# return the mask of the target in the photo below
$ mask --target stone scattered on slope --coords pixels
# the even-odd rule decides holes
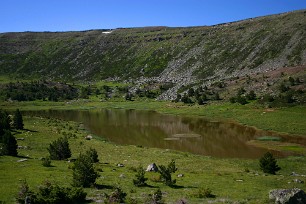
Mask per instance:
[[[28,160],[29,159],[21,159],[16,162],[24,162]]]
[[[305,182],[303,180],[297,179],[293,179],[293,182],[303,184]]]
[[[148,166],[146,170],[148,172],[157,172],[158,170],[158,168],[156,164],[154,163],[153,163],[149,165]]]

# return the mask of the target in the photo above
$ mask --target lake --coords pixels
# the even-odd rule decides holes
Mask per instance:
[[[189,117],[160,114],[153,111],[125,110],[118,109],[103,109],[99,110],[54,110],[25,112],[26,115],[32,115],[45,117],[49,117],[82,123],[87,130],[95,136],[102,137],[111,142],[122,145],[134,145],[146,147],[154,147],[166,149],[170,149],[202,155],[211,156],[222,158],[259,158],[268,150],[256,147],[247,144],[247,142],[261,136],[278,136],[282,137],[286,140],[290,140],[286,136],[245,126],[235,123],[215,121],[211,121],[198,117]],[[279,156],[288,156],[288,153],[280,152],[273,152]]]

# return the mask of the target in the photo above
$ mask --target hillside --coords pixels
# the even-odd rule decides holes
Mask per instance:
[[[113,30],[94,30],[79,32],[42,32],[4,33],[0,34],[0,75],[20,79],[41,79],[67,81],[125,80],[140,86],[145,83],[154,82],[162,83],[170,82],[174,85],[159,98],[166,99],[173,99],[182,85],[209,85],[219,81],[230,81],[243,77],[256,76],[260,73],[269,73],[277,71],[289,67],[295,73],[301,73],[302,82],[305,77],[306,51],[306,10],[293,12],[212,26],[179,28],[159,27],[129,28],[120,28]]]

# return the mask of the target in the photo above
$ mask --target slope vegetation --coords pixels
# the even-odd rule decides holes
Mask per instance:
[[[94,30],[79,32],[42,32],[4,33],[0,34],[0,74],[19,79],[36,79],[41,78],[49,80],[73,81],[109,80],[127,80],[140,83],[151,81],[160,82],[171,82],[175,86],[161,96],[166,99],[173,98],[178,90],[182,85],[195,84],[210,84],[216,81],[276,70],[280,68],[306,65],[306,10],[293,12],[212,26],[179,28],[159,27],[129,28],[120,28],[113,30]]]

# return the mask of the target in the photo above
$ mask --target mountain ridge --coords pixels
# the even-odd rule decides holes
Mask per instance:
[[[118,80],[132,83],[139,87],[145,83],[173,83],[174,87],[162,94],[161,99],[173,99],[180,87],[196,84],[202,85],[211,84],[217,81],[228,80],[232,78],[267,72],[286,67],[302,66],[306,64],[306,9],[274,15],[265,16],[210,26],[182,27],[175,28],[162,26],[153,27],[106,29],[83,31],[59,32],[38,32],[4,33],[0,34],[0,75],[6,75],[17,78],[39,78],[51,80],[78,81]]]

